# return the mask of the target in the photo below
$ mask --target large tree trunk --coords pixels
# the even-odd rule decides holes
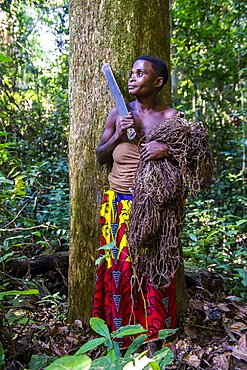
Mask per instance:
[[[169,0],[121,0],[117,1],[109,0],[70,0],[70,40],[71,44],[70,57],[69,92],[70,122],[69,159],[71,195],[71,239],[69,273],[69,303],[68,320],[80,319],[87,325],[91,312],[95,274],[95,267],[94,263],[99,240],[99,209],[103,191],[107,190],[107,169],[98,165],[95,156],[95,150],[103,130],[107,114],[114,105],[101,70],[102,64],[109,61],[125,98],[130,99],[127,95],[127,81],[129,71],[135,58],[142,54],[150,54],[164,59],[170,67],[170,38],[169,15]],[[162,93],[160,100],[169,105],[171,102],[170,81]]]

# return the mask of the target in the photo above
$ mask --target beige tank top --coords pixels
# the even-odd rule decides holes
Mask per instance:
[[[113,152],[113,161],[114,159],[113,166],[111,172],[108,177],[109,182],[110,186],[110,189],[123,194],[131,194],[130,188],[133,188],[135,172],[136,172],[140,157],[138,146],[136,144],[126,141],[127,142],[122,142],[117,145]]]

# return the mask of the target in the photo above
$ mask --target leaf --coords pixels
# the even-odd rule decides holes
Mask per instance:
[[[0,263],[3,263],[4,261],[8,262],[6,260],[14,254],[14,252],[9,252],[11,253],[8,253],[4,255],[1,257],[0,258]]]
[[[23,291],[15,290],[3,292],[0,292],[0,298],[6,295],[24,295],[35,294],[39,294],[39,290],[35,289],[30,289],[32,290],[27,290]]]
[[[203,306],[203,302],[199,300],[195,299],[191,299],[189,303],[189,308],[190,308],[202,311],[204,310]]]
[[[243,360],[246,362],[247,362],[247,348],[245,347],[243,347],[237,346],[233,348],[232,355],[233,356],[238,359]]]
[[[247,220],[245,219],[241,219],[243,220],[236,221],[236,223],[238,226],[242,225],[242,224],[247,222]]]
[[[3,148],[10,146],[17,145],[15,143],[7,142],[5,143],[0,144],[0,149]]]
[[[111,243],[105,245],[98,248],[97,250],[99,250],[103,249],[104,250],[109,249],[107,250],[112,249],[113,249],[116,243],[117,242],[114,241],[110,242]]]
[[[15,183],[11,180],[7,179],[3,177],[0,177],[0,183],[12,184]]]
[[[110,350],[105,357],[109,359],[111,363],[115,362],[113,361],[116,360],[117,357],[116,356],[114,348]]]
[[[245,330],[247,328],[246,324],[245,324],[241,322],[235,322],[235,323],[231,325],[230,330],[234,331],[239,330]]]
[[[113,347],[115,354],[115,358],[119,358],[121,357],[119,344],[117,342],[113,341]]]
[[[160,370],[160,366],[156,363],[158,362],[151,362],[150,361],[149,366],[152,370]]]
[[[97,317],[93,317],[91,318],[90,319],[90,325],[95,332],[110,340],[111,342],[111,338],[108,327],[107,326],[103,320]]]
[[[134,361],[131,361],[126,364],[123,369],[123,370],[140,369],[144,369],[146,365],[147,365],[154,360],[152,359],[151,359],[146,356],[142,354],[138,355],[140,356],[135,357]]]
[[[184,325],[184,331],[187,336],[194,339],[198,336],[197,335],[194,331],[190,329],[189,325]]]
[[[90,370],[102,370],[109,369],[110,365],[110,360],[108,358],[104,357],[100,357],[93,361],[91,365]]]
[[[194,354],[186,354],[188,355],[184,356],[183,361],[187,363],[187,364],[192,366],[194,367],[198,367],[200,365],[201,359],[197,356]]]
[[[36,244],[44,246],[48,248],[50,247],[50,244],[48,242],[44,241],[40,240],[42,241],[37,241]]]
[[[118,338],[122,338],[131,335],[135,335],[137,334],[146,332],[146,330],[139,324],[135,324],[137,325],[127,325],[111,333],[111,337]]]
[[[103,260],[109,257],[109,255],[104,255],[102,256],[97,259],[96,258],[95,265],[99,265]]]
[[[12,59],[6,56],[2,53],[0,51],[0,62],[12,62]]]
[[[37,323],[33,320],[31,320],[27,318],[24,317],[16,321],[20,324],[27,324],[25,323],[33,324],[31,323],[35,324]]]
[[[12,240],[20,239],[26,237],[23,235],[14,235],[16,236],[6,238],[5,240],[9,240],[7,241]]]
[[[158,332],[158,338],[161,339],[166,339],[166,338],[168,335],[173,333],[177,331],[179,329],[177,328],[175,329],[163,329]]]
[[[247,345],[247,339],[245,334],[243,334],[240,338],[238,342],[238,346],[245,347],[246,349]]]
[[[190,239],[196,242],[198,241],[196,240],[198,240],[196,235],[191,233],[189,235]]]
[[[71,356],[67,355],[60,358],[56,360],[47,367],[46,366],[45,370],[87,370],[90,368],[92,361],[87,355],[77,356]]]
[[[229,369],[229,361],[230,353],[226,352],[228,353],[219,354],[218,353],[216,357],[214,357],[213,362],[213,367],[214,369],[227,370]]]
[[[5,358],[5,352],[1,344],[0,347],[0,369],[4,369],[3,370],[5,369],[5,360],[4,362]]]
[[[110,340],[106,340],[105,345],[107,347],[107,351],[109,351],[114,348],[113,342],[110,338]]]
[[[74,354],[77,355],[83,354],[97,347],[102,344],[109,339],[105,338],[102,338],[102,337],[100,338],[96,338],[92,340],[89,341],[82,346],[81,345],[80,349]]]
[[[166,363],[164,364],[170,364],[173,360],[173,353],[171,349],[167,347],[164,347],[160,350],[155,352],[155,353],[152,359],[157,362],[161,361],[161,360]]]
[[[30,370],[39,370],[45,366],[47,362],[47,358],[49,358],[45,355],[32,355],[31,359],[29,363],[28,368]]]
[[[124,358],[128,357],[131,354],[142,345],[145,340],[147,339],[147,335],[145,334],[141,334],[141,335],[134,339],[134,340],[129,347],[124,356]]]

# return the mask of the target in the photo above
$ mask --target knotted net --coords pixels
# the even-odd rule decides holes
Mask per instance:
[[[212,159],[208,139],[207,131],[201,122],[188,122],[185,118],[176,117],[171,119],[167,119],[148,133],[145,138],[147,143],[154,140],[164,143],[168,148],[168,153],[172,156],[173,160],[164,159],[155,161],[151,160],[146,162],[140,160],[135,179],[135,191],[132,206],[128,239],[129,247],[135,269],[148,277],[155,287],[167,287],[182,261],[179,250],[179,242],[182,230],[186,196],[194,195],[204,187],[211,184],[213,169]]]

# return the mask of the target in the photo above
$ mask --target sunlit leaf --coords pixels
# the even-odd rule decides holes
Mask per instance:
[[[161,339],[166,339],[166,337],[170,334],[176,333],[175,332],[179,329],[177,328],[175,329],[163,329],[158,332],[158,338]]]
[[[189,235],[190,239],[196,242],[198,241],[196,240],[198,240],[196,235],[191,233]]]
[[[39,294],[39,290],[35,289],[30,289],[32,290],[27,290],[23,291],[15,290],[3,292],[0,292],[0,297],[2,297],[8,295],[24,295],[35,294]]]
[[[98,248],[97,250],[101,250],[102,249],[104,250],[109,249],[107,250],[113,249],[116,243],[117,242],[113,241],[110,243],[105,245]]]
[[[103,320],[97,317],[91,317],[90,320],[90,325],[95,332],[110,340],[111,340],[111,338],[108,327],[107,326]]]
[[[142,345],[147,338],[147,336],[146,334],[142,334],[140,335],[136,338],[134,340],[129,347],[126,352],[124,356],[125,357],[127,357],[131,354]]]
[[[83,354],[97,347],[102,344],[109,339],[105,338],[96,338],[94,339],[93,339],[84,344],[75,354],[76,355]]]
[[[100,264],[107,258],[109,258],[109,255],[102,255],[104,256],[100,256],[97,260],[96,258],[95,265],[99,265]]]
[[[60,358],[56,360],[47,367],[44,369],[49,370],[87,370],[90,368],[92,361],[87,355],[77,356],[73,355],[75,356],[65,356]]]
[[[127,325],[111,333],[111,336],[114,338],[122,338],[131,335],[135,335],[137,334],[146,332],[146,330],[139,324],[135,324],[137,325]]]
[[[161,361],[161,360],[167,364],[171,363],[173,360],[173,353],[171,349],[167,347],[164,347],[160,350],[155,352],[155,353],[152,358],[153,360],[157,362]]]
[[[0,62],[12,62],[12,59],[6,56],[2,53],[0,51]]]

